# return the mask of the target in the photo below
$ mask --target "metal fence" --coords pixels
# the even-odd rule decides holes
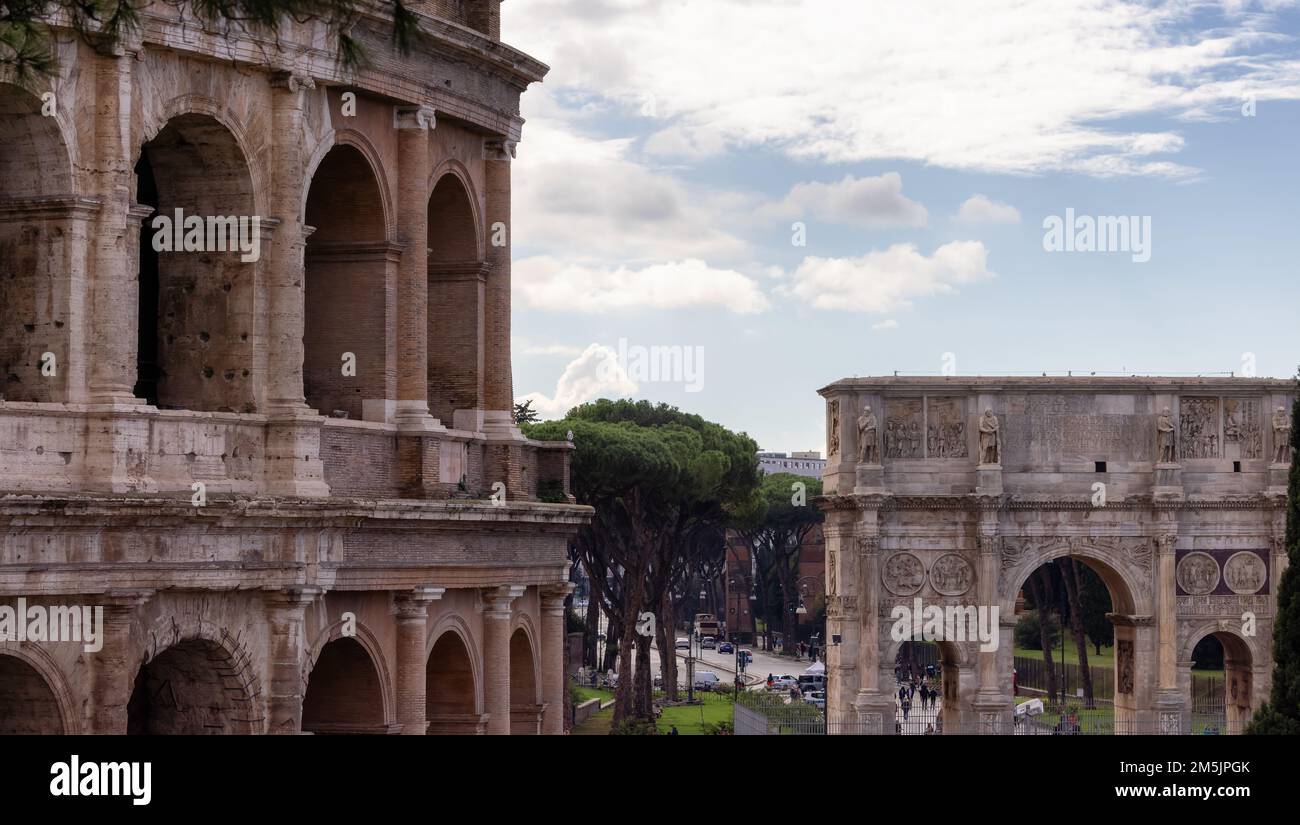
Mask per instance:
[[[1222,675],[1206,675],[1193,672],[1191,676],[1191,693],[1193,706],[1200,712],[1208,713],[1217,708],[1221,712],[1224,705],[1224,680]],[[1037,693],[1046,693],[1048,685],[1046,662],[1040,659],[1022,656],[1014,656],[1017,686]],[[1082,668],[1076,663],[1062,663],[1058,661],[1051,666],[1060,691],[1063,678],[1065,695],[1073,699],[1081,696],[1083,687]],[[1089,665],[1089,671],[1092,682],[1094,700],[1101,702],[1112,703],[1114,695],[1114,669],[1107,666]]]

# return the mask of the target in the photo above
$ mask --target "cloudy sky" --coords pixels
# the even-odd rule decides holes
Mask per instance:
[[[516,395],[555,418],[574,404],[604,396],[666,401],[754,436],[765,450],[825,449],[819,386],[853,375],[940,374],[949,363],[959,375],[1060,372],[1292,374],[1300,355],[1300,0],[1177,2],[1100,0],[517,0],[503,5],[503,38],[553,67],[545,82],[523,95],[526,123],[514,170],[514,375]],[[1130,237],[1111,232],[1112,248],[1087,250],[1087,225],[1116,227],[1122,217]],[[671,348],[679,369],[650,372],[651,347]]]

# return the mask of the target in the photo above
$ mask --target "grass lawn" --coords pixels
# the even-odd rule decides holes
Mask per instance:
[[[1095,649],[1090,644],[1087,653],[1089,666],[1114,667],[1113,647],[1103,645],[1100,656],[1095,653]],[[1014,655],[1040,660],[1044,659],[1043,651],[1023,648],[1017,646],[1014,650]],[[1071,641],[1065,646],[1065,662],[1078,664],[1078,653],[1075,644]],[[1060,662],[1061,650],[1059,646],[1052,650],[1054,664]]]
[[[658,722],[658,731],[663,734],[669,733],[675,724],[680,735],[703,735],[703,723],[715,724],[732,721],[733,707],[729,694],[703,692],[695,695],[703,698],[703,704],[664,708]]]
[[[606,689],[601,689],[582,686],[576,686],[575,691],[581,698],[584,702],[593,698],[599,698],[603,702],[612,701],[613,697],[613,691]]]

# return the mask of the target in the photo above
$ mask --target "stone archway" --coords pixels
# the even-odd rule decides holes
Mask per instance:
[[[395,274],[398,258],[387,238],[387,221],[379,179],[366,154],[349,143],[337,143],[323,158],[312,177],[305,208],[305,222],[311,229],[306,241],[304,287],[304,391],[307,404],[327,416],[340,412],[355,420],[386,420],[385,400],[395,398],[396,337],[386,296],[392,293],[388,286]],[[384,335],[359,335],[359,330],[388,330]]]
[[[542,707],[539,700],[536,661],[531,638],[526,628],[518,627],[510,638],[510,689],[511,735],[535,735],[540,733]]]
[[[1182,649],[1179,661],[1179,681],[1185,704],[1186,732],[1194,734],[1242,734],[1251,719],[1256,705],[1255,694],[1258,680],[1255,672],[1258,660],[1252,643],[1227,622],[1218,622],[1193,629]],[[1207,639],[1215,639],[1222,654],[1222,679],[1197,678],[1195,650]]]
[[[127,733],[135,735],[186,734],[244,734],[260,732],[253,701],[247,690],[239,668],[224,648],[206,639],[193,638],[178,642],[143,664],[137,673],[128,707]]]
[[[37,668],[23,658],[0,649],[0,735],[27,734],[62,734],[68,732],[64,714],[54,687]]]
[[[353,637],[339,637],[325,644],[310,673],[303,702],[303,731],[318,734],[388,733],[383,684],[377,666],[366,647]]]
[[[448,629],[437,637],[429,656],[426,671],[426,707],[429,734],[477,734],[483,732],[484,720],[480,711],[478,681],[470,650],[460,632]]]
[[[454,422],[458,410],[475,415],[484,408],[484,347],[485,325],[493,321],[484,316],[484,294],[487,270],[480,251],[478,220],[472,195],[465,179],[455,171],[447,171],[438,178],[429,197],[427,218],[428,246],[428,360],[427,371],[428,401],[432,416],[446,422]],[[462,423],[473,429],[481,428],[481,423],[476,419]]]
[[[1137,733],[1145,731],[1150,719],[1154,698],[1156,628],[1147,602],[1150,589],[1136,576],[1123,556],[1126,547],[1140,548],[1150,542],[1142,537],[1097,544],[1070,537],[1040,543],[1029,550],[1004,579],[1003,595],[1012,594],[1010,601],[1004,600],[1002,609],[1007,616],[1017,616],[1017,596],[1042,567],[1067,557],[1087,567],[1101,579],[1110,598],[1111,610],[1107,615],[1113,628],[1112,644],[1113,660],[1110,690],[1096,692],[1109,694],[1111,714],[1106,714],[1107,703],[1101,700],[1092,711],[1082,709],[1083,701],[1066,701],[1066,707],[1057,708],[1050,723],[1025,719],[1049,733],[1059,724],[1082,733]],[[1006,656],[999,657],[999,673],[1010,684],[1015,642],[1013,621],[999,646],[1007,650]],[[1068,651],[1076,647],[1069,626],[1059,628]],[[1054,675],[1072,667],[1077,681],[1078,663],[1065,664],[1053,661]],[[1068,600],[1064,591],[1052,591],[1051,598],[1058,603]],[[1053,604],[1053,613],[1060,614],[1065,611]]]
[[[139,255],[139,314],[136,395],[160,407],[247,413],[259,411],[255,385],[256,261],[243,259],[262,249],[262,226],[252,223],[256,215],[254,184],[248,161],[236,136],[213,115],[190,112],[173,116],[157,134],[143,145],[136,165],[137,201],[156,210],[141,224]],[[203,222],[198,233],[190,234],[183,221],[196,218]],[[177,249],[177,209],[181,217],[181,249]]]
[[[64,139],[60,116],[44,116],[42,98],[15,85],[0,82],[0,216],[0,349],[0,395],[11,401],[46,402],[65,401],[69,370],[78,370],[69,338],[78,280],[84,265],[77,245],[87,239],[86,219],[94,214],[89,203],[75,199],[73,167],[69,145]],[[49,363],[47,353],[54,357],[54,373],[43,372],[43,364]]]

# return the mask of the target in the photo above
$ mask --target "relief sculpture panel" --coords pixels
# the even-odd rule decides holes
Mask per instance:
[[[1224,399],[1224,457],[1231,459],[1257,459],[1263,457],[1263,443],[1259,401],[1255,399],[1230,399]]]
[[[886,403],[885,456],[892,459],[924,457],[924,443],[922,437],[923,418],[922,399],[890,399]]]
[[[929,398],[927,402],[927,457],[932,458],[964,458],[968,456],[964,403],[963,399],[945,398]]]
[[[1220,449],[1218,429],[1218,398],[1183,398],[1180,405],[1178,452],[1183,459],[1207,459],[1220,457]]]

